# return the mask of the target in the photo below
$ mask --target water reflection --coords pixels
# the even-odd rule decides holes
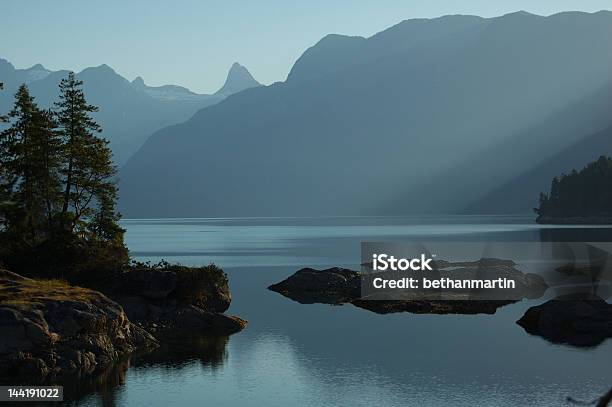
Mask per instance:
[[[600,378],[608,376],[604,360],[612,348],[604,345],[600,350],[588,354],[573,352],[564,347],[553,347],[541,339],[527,335],[514,323],[527,308],[538,303],[529,301],[501,308],[495,316],[390,314],[380,315],[362,311],[350,305],[334,306],[319,304],[306,306],[290,301],[273,292],[258,292],[266,281],[276,281],[290,270],[285,268],[272,271],[259,270],[255,274],[245,269],[231,273],[244,279],[237,288],[237,308],[231,312],[243,314],[253,323],[232,341],[232,369],[254,388],[257,383],[278,394],[279,402],[264,403],[262,391],[255,388],[250,396],[266,405],[282,405],[281,401],[294,396],[293,405],[317,405],[467,406],[480,405],[489,406],[562,405],[565,396],[572,395],[588,398],[599,393]],[[239,401],[246,390],[232,390],[230,405],[242,405]],[[256,295],[258,306],[247,309]],[[251,374],[258,367],[265,367],[264,373]],[[266,333],[272,330],[276,333],[274,342]],[[275,390],[272,385],[275,374],[279,385]],[[258,405],[254,400],[246,405]]]
[[[132,365],[137,368],[160,367],[170,370],[180,369],[195,362],[202,366],[210,367],[213,370],[221,368],[227,359],[227,345],[229,341],[229,336],[223,336],[198,335],[183,337],[179,337],[169,335],[160,337],[161,346],[152,352],[140,355],[136,355],[132,360]]]
[[[218,336],[196,335],[184,337],[174,337],[170,335],[160,338],[162,345],[150,353],[137,353],[123,358],[117,362],[93,374],[83,375],[78,374],[55,379],[53,383],[64,385],[64,405],[96,404],[106,407],[113,407],[125,404],[123,399],[128,371],[135,371],[150,369],[161,369],[164,374],[170,375],[183,369],[192,369],[196,366],[208,368],[213,372],[221,369],[228,356],[227,347],[229,340],[229,336]]]
[[[107,407],[114,407],[120,405],[118,402],[118,389],[125,384],[126,378],[126,374],[130,366],[130,358],[126,357],[92,374],[67,376],[59,380],[54,380],[55,383],[64,386],[64,405],[76,405],[81,401],[87,398],[92,394],[96,394],[100,405]]]

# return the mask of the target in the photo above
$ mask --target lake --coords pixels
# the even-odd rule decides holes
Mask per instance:
[[[526,309],[543,301],[524,301],[497,309],[496,315],[416,315],[407,313],[380,315],[353,306],[301,305],[267,289],[268,285],[280,281],[306,265],[320,268],[334,266],[359,267],[361,241],[446,240],[536,241],[544,239],[611,240],[609,227],[555,227],[534,225],[530,217],[440,216],[428,218],[279,218],[124,220],[127,244],[134,258],[145,261],[165,260],[190,265],[202,265],[213,262],[222,267],[229,277],[233,300],[229,313],[249,320],[247,329],[230,337],[208,337],[174,338],[171,344],[150,355],[134,356],[117,364],[98,377],[66,382],[67,391],[74,399],[70,404],[89,406],[101,405],[154,406],[185,405],[235,406],[497,406],[565,406],[567,396],[591,401],[612,386],[612,340],[594,348],[580,349],[550,343],[528,334],[516,322]]]

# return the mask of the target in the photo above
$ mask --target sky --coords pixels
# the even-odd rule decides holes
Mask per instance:
[[[0,57],[9,60],[18,68],[26,68],[40,62],[51,70],[66,69],[79,71],[87,67],[107,64],[129,80],[141,75],[148,85],[179,84],[201,93],[212,93],[222,86],[228,70],[234,61],[247,67],[256,79],[265,84],[285,80],[293,64],[306,49],[328,34],[333,33],[368,37],[405,19],[457,14],[468,14],[492,17],[520,10],[546,15],[569,10],[595,11],[612,9],[612,0],[300,0],[240,0],[145,0],[87,0],[3,0],[0,4]]]

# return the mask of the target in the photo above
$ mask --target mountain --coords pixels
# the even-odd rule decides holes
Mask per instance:
[[[534,208],[538,206],[538,199],[540,191],[549,194],[552,178],[564,174],[569,174],[573,169],[580,170],[587,164],[594,161],[601,155],[612,156],[612,125],[576,142],[538,164],[532,168],[526,169],[519,175],[490,192],[467,208],[468,212],[484,214],[491,213],[529,213]]]
[[[43,79],[52,72],[40,64],[37,64],[27,69],[17,69],[7,60],[0,58],[0,80],[4,82],[5,86],[16,82],[23,83],[30,83],[37,80]]]
[[[136,151],[153,132],[169,125],[182,122],[188,119],[198,110],[223,100],[228,94],[203,95],[194,93],[183,87],[172,85],[153,87],[146,86],[141,76],[131,82],[115,72],[112,68],[106,65],[87,68],[77,74],[77,78],[84,81],[84,91],[89,102],[99,107],[99,111],[94,115],[104,129],[103,136],[109,140],[116,161],[120,166]],[[51,107],[58,96],[58,83],[67,75],[68,71],[49,71],[39,64],[25,70],[17,69],[7,61],[0,59],[0,81],[5,82],[5,90],[0,93],[0,113],[10,109],[14,93],[21,83],[27,83],[40,106]],[[240,83],[231,82],[231,89],[237,92],[241,91]]]
[[[195,93],[184,87],[176,85],[165,85],[154,87],[146,85],[142,77],[138,76],[131,83],[134,88],[139,90],[160,101],[187,101],[196,102],[213,100],[217,102],[223,99],[221,98],[217,98],[213,95]]]
[[[249,89],[203,109],[186,122],[157,131],[122,168],[120,190],[122,212],[128,217],[180,216],[236,216],[347,215],[461,211],[489,193],[609,123],[609,99],[600,95],[610,84],[612,53],[608,39],[612,37],[612,12],[585,13],[569,12],[546,17],[520,12],[498,17],[448,16],[435,19],[407,20],[369,38],[329,35],[306,51],[296,62],[285,82]]]
[[[534,123],[529,124],[516,131],[514,135],[485,149],[478,149],[462,158],[458,163],[430,177],[424,182],[408,191],[401,191],[400,196],[390,200],[379,211],[396,213],[398,209],[397,202],[402,202],[414,195],[426,196],[430,198],[429,204],[424,200],[420,210],[433,209],[443,212],[451,211],[474,214],[519,214],[532,213],[531,209],[537,204],[539,192],[547,190],[553,175],[569,171],[574,167],[581,168],[601,155],[612,150],[612,139],[598,138],[598,142],[590,142],[592,134],[599,134],[611,124],[610,112],[612,108],[612,81],[583,97],[555,110]],[[446,198],[452,196],[452,201]]]
[[[445,16],[435,19],[413,19],[404,21],[368,39],[362,37],[333,34],[327,35],[312,47],[305,51],[292,68],[288,76],[288,81],[294,82],[321,77],[341,70],[348,67],[368,63],[384,57],[405,52],[416,46],[425,47],[436,40],[443,40],[437,45],[442,45],[446,37],[457,34],[462,36],[468,31],[481,28],[485,22],[482,18],[474,16]]]
[[[251,88],[261,86],[261,84],[255,80],[248,70],[243,66],[236,62],[231,67],[229,71],[225,82],[221,89],[219,89],[214,95],[224,97]]]
[[[218,91],[213,94],[197,94],[184,87],[173,85],[166,85],[155,87],[147,86],[142,77],[139,76],[132,81],[132,86],[141,91],[158,100],[164,101],[207,102],[211,104],[219,102],[229,95],[254,87],[261,86],[261,84],[255,80],[248,70],[237,62],[231,66],[223,86]]]
[[[22,70],[17,70],[22,72],[24,82],[29,83],[39,80],[43,79],[49,75],[52,72],[40,64],[37,64],[29,68]]]

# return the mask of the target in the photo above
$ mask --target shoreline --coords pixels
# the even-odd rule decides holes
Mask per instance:
[[[229,307],[231,299],[227,277],[221,269],[216,267],[192,268],[181,266],[169,266],[165,269],[132,269],[117,276],[111,284],[89,284],[85,287],[64,281],[30,278],[0,268],[0,341],[0,377],[27,377],[29,381],[39,382],[71,374],[91,375],[133,353],[150,353],[173,337],[187,333],[228,336],[245,328],[247,320],[223,314]]]

